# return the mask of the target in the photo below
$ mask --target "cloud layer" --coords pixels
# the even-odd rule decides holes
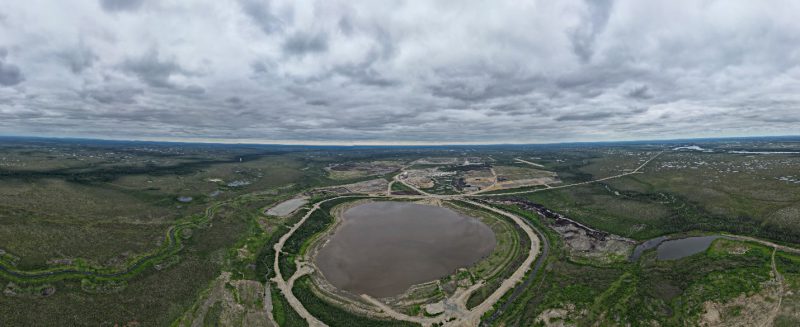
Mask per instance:
[[[0,2],[0,134],[149,139],[314,143],[469,143],[586,141],[711,136],[798,134],[800,117],[800,24],[795,15],[800,9],[798,1],[776,1],[768,5],[751,1],[580,1],[291,1],[241,0],[237,1],[111,0],[73,2],[34,0]]]

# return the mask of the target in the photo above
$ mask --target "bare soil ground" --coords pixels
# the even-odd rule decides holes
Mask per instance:
[[[432,164],[439,165],[450,165],[458,163],[458,158],[450,157],[431,157],[429,158],[422,158],[415,161],[411,164],[428,165]]]
[[[291,199],[282,202],[268,209],[266,212],[267,215],[282,217],[288,216],[308,202],[307,197],[299,197]]]
[[[347,189],[352,193],[378,194],[382,194],[388,187],[389,181],[381,178],[361,182],[357,183],[344,185],[343,187]]]
[[[333,165],[325,168],[330,179],[342,180],[358,178],[369,176],[387,174],[396,171],[402,167],[404,163],[399,161],[374,161],[370,162],[350,162]]]
[[[497,180],[492,170],[488,169],[483,169],[479,170],[470,170],[464,173],[463,177],[466,184],[472,187],[479,189],[485,189],[495,184]]]
[[[560,183],[556,173],[544,170],[525,167],[507,166],[497,166],[492,168],[496,175],[496,183],[486,189],[486,191],[536,186],[556,184]]]
[[[558,224],[551,226],[561,235],[570,254],[574,256],[594,259],[603,262],[609,262],[617,260],[624,260],[635,245],[635,241],[615,235],[599,235],[580,226],[569,222],[558,225]]]
[[[718,303],[709,301],[704,303],[704,312],[700,317],[699,325],[703,326],[772,326],[773,324],[770,314],[775,306],[778,296],[776,287],[770,287],[758,294],[751,296],[742,295],[726,303]]]
[[[358,193],[367,194],[384,195],[389,186],[389,182],[388,180],[380,178],[369,180],[355,183],[318,189],[315,191],[328,192],[339,194]]]
[[[558,327],[575,326],[573,315],[580,315],[582,316],[586,314],[585,310],[581,312],[576,312],[575,304],[568,303],[562,308],[554,308],[545,310],[536,318],[536,322],[548,327]]]
[[[271,313],[271,304],[269,292],[260,282],[249,280],[231,280],[230,272],[223,272],[212,284],[205,297],[179,320],[177,325],[196,327],[210,325],[233,326],[259,326],[267,327],[276,326],[272,320]]]

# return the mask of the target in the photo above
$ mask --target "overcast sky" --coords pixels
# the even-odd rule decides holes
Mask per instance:
[[[800,1],[638,1],[496,1],[341,1],[189,0],[11,1],[0,1],[0,135],[72,136],[106,138],[280,143],[528,143],[673,138],[684,137],[800,134]]]

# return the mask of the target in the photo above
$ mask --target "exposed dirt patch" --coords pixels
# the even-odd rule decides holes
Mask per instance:
[[[302,196],[296,198],[290,199],[277,204],[269,208],[265,213],[271,216],[285,217],[293,213],[308,202],[307,197]]]
[[[432,188],[436,185],[434,179],[451,176],[454,176],[458,173],[451,171],[441,171],[437,168],[428,168],[424,169],[414,169],[405,171],[399,176],[403,181],[419,189],[427,189]]]
[[[422,158],[417,160],[413,162],[413,164],[426,165],[451,165],[455,164],[459,162],[458,158],[452,157],[430,157],[428,158]]]
[[[230,280],[231,274],[224,271],[214,282],[201,301],[186,313],[179,322],[177,326],[202,326],[209,325],[232,326],[260,326],[269,327],[274,326],[271,315],[271,304],[269,292],[260,282],[249,280]]]
[[[594,229],[579,223],[559,213],[550,210],[541,205],[522,199],[513,199],[515,200],[496,201],[496,203],[519,206],[520,208],[538,213],[541,217],[546,218],[545,222],[553,229],[559,233],[564,240],[567,249],[571,256],[582,257],[605,262],[624,260],[632,250],[636,243],[634,240]]]
[[[768,284],[762,292],[751,296],[742,295],[725,303],[719,303],[708,301],[704,303],[704,311],[701,315],[699,321],[699,325],[704,326],[773,326],[772,314],[778,301],[779,295],[779,289],[776,284]]]
[[[493,168],[497,175],[497,184],[490,189],[494,190],[525,187],[555,184],[560,182],[557,177],[556,173],[539,169],[510,166],[498,166]]]
[[[350,162],[332,165],[325,168],[330,178],[340,180],[357,178],[375,175],[381,175],[390,173],[396,171],[402,167],[403,162],[395,161],[374,161],[370,162]]]
[[[610,261],[617,258],[622,259],[626,258],[628,254],[634,246],[634,241],[615,235],[610,235],[601,236],[596,234],[577,225],[567,222],[562,222],[562,225],[554,224],[553,227],[562,237],[571,255],[591,258],[601,261]]]
[[[440,301],[435,303],[425,305],[425,311],[430,315],[436,315],[440,314],[444,312],[444,302]]]
[[[313,192],[320,193],[347,194],[356,193],[369,194],[384,195],[389,185],[389,181],[382,178],[355,183],[333,187],[317,189]]]
[[[13,282],[9,282],[3,291],[3,295],[11,297],[36,298],[41,298],[48,297],[52,295],[56,292],[55,286],[49,284],[39,285],[30,285],[32,286],[19,285]]]
[[[569,322],[572,315],[579,314],[575,312],[575,307],[572,303],[568,303],[562,308],[554,308],[545,310],[536,318],[536,322],[548,327],[556,327],[575,326],[575,324]]]

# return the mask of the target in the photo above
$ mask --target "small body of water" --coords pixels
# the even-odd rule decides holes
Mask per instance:
[[[705,251],[711,244],[715,240],[722,237],[721,235],[714,235],[708,236],[691,237],[665,241],[657,248],[657,258],[660,260],[673,260],[682,258]]]
[[[671,239],[667,236],[662,236],[651,239],[644,242],[635,247],[633,252],[629,259],[630,262],[637,261],[644,251],[656,248],[657,254],[657,259],[662,260],[673,260],[683,258],[706,250],[714,240],[725,237],[721,235],[690,237],[675,239]]]
[[[459,268],[470,266],[492,253],[496,244],[495,236],[490,228],[475,218],[468,217],[447,208],[404,202],[371,202],[348,209],[343,215],[341,225],[322,248],[314,260],[317,266],[328,281],[338,288],[357,294],[366,294],[378,298],[399,295],[413,285],[431,281],[452,274]]]
[[[669,238],[666,236],[661,236],[656,238],[648,240],[639,245],[635,247],[633,252],[631,256],[629,257],[629,261],[634,262],[632,261],[637,261],[644,251],[654,248],[658,246],[663,242]]]

